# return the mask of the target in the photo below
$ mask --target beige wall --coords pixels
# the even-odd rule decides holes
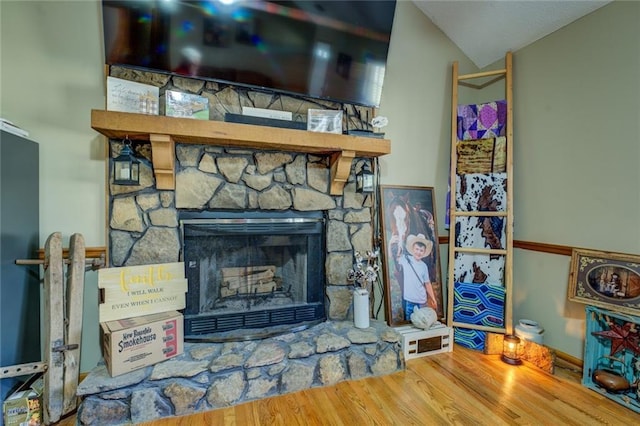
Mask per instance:
[[[40,163],[40,237],[42,245],[50,234],[57,231],[62,233],[64,246],[68,247],[68,237],[75,232],[83,234],[87,246],[105,246],[104,138],[90,128],[90,112],[92,108],[103,109],[105,104],[103,71],[104,57],[101,38],[100,1],[5,1],[0,3],[0,115],[29,131],[31,138],[39,143]],[[87,272],[85,283],[84,315],[81,369],[86,372],[95,366],[100,357],[97,309],[97,272]]]
[[[640,254],[640,227],[637,213],[640,209],[640,84],[638,78],[640,74],[640,2],[615,2],[514,53],[514,239]],[[451,63],[457,59],[462,74],[476,71],[473,66],[430,21],[408,2],[400,2],[394,25],[389,64],[380,113],[389,117],[387,135],[392,141],[392,154],[381,158],[383,184],[436,186],[439,234],[444,236],[444,205],[449,163]],[[545,328],[545,343],[578,358],[583,358],[584,306],[566,300],[570,257],[517,250],[514,254],[514,320],[525,318],[536,320]],[[461,103],[475,96],[474,101],[486,101],[486,95],[461,92]],[[447,275],[445,245],[442,250],[443,276]],[[500,85],[494,85],[492,91],[502,92]],[[486,69],[503,67],[501,62]]]
[[[640,159],[639,127],[639,33],[640,3],[616,2],[514,54],[515,162],[515,239],[640,253],[640,227],[637,220],[640,203],[638,163]],[[89,1],[0,2],[0,115],[29,130],[33,139],[40,143],[41,210],[41,243],[54,231],[61,231],[66,239],[75,231],[84,234],[88,246],[104,246],[104,139],[90,128],[90,109],[104,107],[103,56],[99,2]],[[380,114],[388,117],[390,124],[385,130],[392,143],[392,154],[381,158],[382,184],[432,186],[436,188],[437,218],[441,235],[444,235],[444,204],[449,168],[451,62],[459,60],[461,74],[476,71],[471,62],[409,1],[398,2]],[[514,262],[514,317],[538,320],[546,330],[545,343],[581,359],[584,322],[583,306],[565,302],[569,258],[516,250]],[[82,371],[90,370],[99,359],[96,282],[96,272],[88,272],[86,287]],[[446,246],[441,250],[446,261]]]
[[[557,244],[594,249],[640,254],[640,62],[640,3],[616,1],[514,54],[514,149],[515,239]],[[584,305],[566,301],[570,257],[516,250],[514,257],[514,318],[529,318],[539,321],[546,330],[545,343],[579,358],[583,356]]]

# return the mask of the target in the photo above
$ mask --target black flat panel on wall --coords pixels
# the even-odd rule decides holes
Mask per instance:
[[[42,359],[40,351],[40,303],[39,266],[30,266],[16,265],[15,260],[33,258],[39,247],[39,148],[36,142],[1,130],[0,135],[0,323],[0,367],[38,361]],[[0,378],[0,400],[4,400],[14,386],[20,383],[24,378]]]
[[[223,1],[102,0],[105,64],[120,65],[178,75],[188,75],[252,88],[369,106],[379,106],[396,6],[396,0],[284,1]]]

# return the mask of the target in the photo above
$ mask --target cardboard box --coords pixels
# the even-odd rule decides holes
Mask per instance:
[[[183,315],[176,311],[166,312],[106,322],[101,324],[103,348],[103,355],[109,372],[112,377],[169,359],[183,353]]]
[[[188,284],[185,275],[183,262],[111,268],[103,268],[98,271],[98,286],[100,290],[99,311],[99,322],[104,322],[164,312],[184,309],[186,305],[185,295],[188,288]]]
[[[409,325],[395,328],[402,336],[402,344],[405,360],[441,353],[450,352],[453,350],[453,328],[439,323],[426,330]]]
[[[39,374],[32,377],[26,382],[15,392],[6,399],[3,404],[3,417],[5,426],[38,426],[42,424],[42,393],[44,385],[42,374]]]

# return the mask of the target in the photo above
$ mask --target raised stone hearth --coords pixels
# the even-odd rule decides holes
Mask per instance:
[[[364,329],[355,328],[352,321],[329,321],[305,330],[260,340],[220,343],[185,343],[184,355],[111,379],[104,365],[97,366],[78,387],[78,395],[83,398],[77,417],[79,424],[92,425],[135,424],[160,418],[185,415],[230,406],[244,402],[317,387],[332,385],[342,381],[390,374],[405,369],[405,363],[398,333],[381,321],[371,321],[371,327]]]

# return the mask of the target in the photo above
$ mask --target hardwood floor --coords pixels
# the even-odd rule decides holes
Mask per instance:
[[[580,372],[557,367],[555,375],[549,375],[534,367],[527,365],[514,367],[503,363],[497,355],[487,355],[455,345],[453,352],[409,360],[406,371],[386,376],[339,383],[331,387],[317,388],[183,417],[176,417],[144,423],[148,426],[189,425],[421,425],[507,425],[518,424],[541,425],[627,425],[640,424],[640,415],[580,384]],[[76,419],[68,418],[59,423],[70,426]]]

